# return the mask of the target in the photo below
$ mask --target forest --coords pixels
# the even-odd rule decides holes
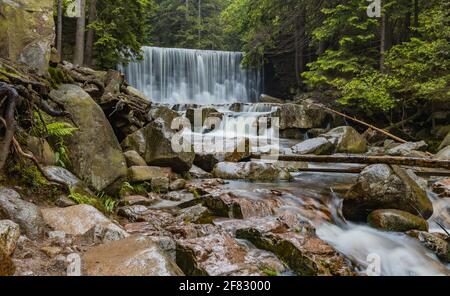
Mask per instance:
[[[270,277],[317,276],[450,276],[450,0],[0,0],[0,276],[252,276],[265,277],[262,282],[248,282],[260,291],[272,292]],[[189,278],[163,285],[169,291],[203,290],[216,293],[219,286]],[[245,289],[235,280],[229,289]]]

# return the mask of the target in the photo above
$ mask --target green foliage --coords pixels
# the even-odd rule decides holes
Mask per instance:
[[[269,268],[265,268],[264,270],[263,268],[263,272],[266,276],[273,277],[278,276],[278,272],[275,270]]]
[[[78,204],[83,204],[90,205],[96,208],[100,211],[106,214],[110,214],[114,212],[118,204],[116,200],[104,193],[103,192],[98,194],[94,197],[88,196],[71,190],[69,197],[71,199]]]
[[[124,182],[121,187],[119,191],[119,196],[124,196],[132,194],[139,195],[146,195],[150,190],[151,192],[151,184],[147,182],[136,184],[132,184],[128,182]]]
[[[95,30],[97,36],[94,47],[97,54],[96,59],[100,67],[107,68],[113,68],[119,63],[126,64],[131,61],[141,58],[141,46],[148,43],[151,29],[151,24],[150,19],[155,11],[156,6],[154,0],[99,0],[97,6],[98,15],[96,21],[88,26]]]

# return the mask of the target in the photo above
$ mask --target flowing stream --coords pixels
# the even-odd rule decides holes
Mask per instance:
[[[186,135],[203,142],[214,137],[223,140],[249,138],[257,141],[270,140],[266,145],[259,145],[258,151],[266,150],[279,145],[280,149],[291,147],[300,141],[283,139],[270,127],[264,130],[252,130],[259,118],[265,116],[269,117],[275,110],[273,104],[249,103],[257,100],[261,89],[261,78],[259,73],[241,69],[242,53],[156,48],[147,46],[144,50],[144,60],[121,68],[130,83],[145,93],[152,101],[160,103],[182,113],[190,107],[210,105],[223,114],[223,120],[220,125],[209,131],[200,130],[186,131]],[[294,182],[268,183],[257,183],[230,181],[223,189],[235,192],[242,196],[253,199],[277,198],[283,206],[279,210],[287,209],[296,211],[316,227],[318,236],[329,243],[358,266],[360,273],[364,274],[372,258],[380,259],[380,275],[450,275],[450,267],[441,263],[438,258],[415,239],[401,233],[385,232],[371,228],[365,224],[348,223],[341,218],[340,211],[342,199],[339,194],[334,192],[332,188],[341,188],[356,183],[356,174],[294,173]],[[450,229],[450,199],[439,199],[430,193],[430,197],[434,204],[435,214],[429,221],[431,232],[442,231],[435,221]],[[282,194],[274,198],[270,190],[278,190]],[[242,130],[243,124],[250,129]],[[332,165],[336,167],[346,165]]]

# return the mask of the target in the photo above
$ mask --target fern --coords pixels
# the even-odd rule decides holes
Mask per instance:
[[[50,123],[46,125],[47,132],[48,136],[52,136],[56,137],[61,138],[73,135],[74,132],[78,130],[79,129],[74,127],[70,124],[65,122],[53,122],[55,123]]]
[[[106,214],[110,214],[114,212],[118,204],[118,202],[108,195],[103,192],[97,194],[96,197],[92,197],[75,192],[71,190],[68,197],[78,204],[90,205],[96,208],[100,211]]]

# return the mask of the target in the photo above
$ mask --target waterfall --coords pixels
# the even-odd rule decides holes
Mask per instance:
[[[203,105],[239,102],[253,102],[257,101],[261,92],[261,75],[259,71],[243,69],[240,65],[244,55],[239,52],[231,52],[151,47],[143,47],[143,60],[131,63],[127,66],[119,66],[119,70],[124,73],[128,82],[133,86],[141,91],[150,99],[155,102],[172,104],[179,103],[194,103]]]

